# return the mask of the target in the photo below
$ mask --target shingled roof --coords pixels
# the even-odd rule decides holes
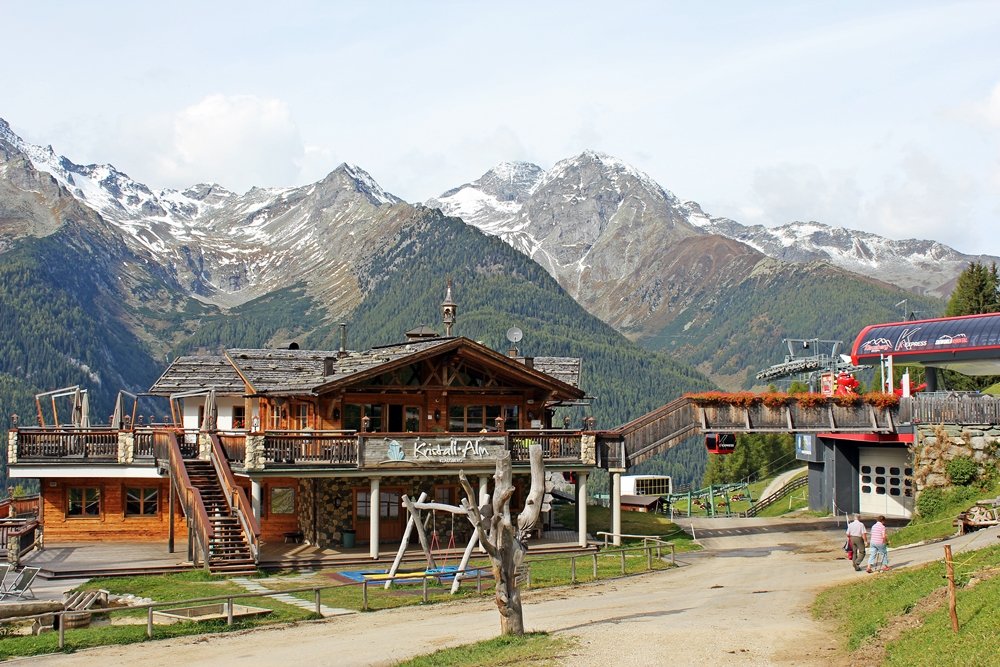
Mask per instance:
[[[565,395],[582,395],[577,386],[580,378],[580,360],[576,358],[556,357],[535,357],[532,365],[524,365],[524,359],[513,360],[462,337],[414,339],[404,343],[378,347],[362,352],[339,353],[332,350],[252,349],[236,348],[227,350],[224,356],[195,356],[179,357],[152,387],[149,393],[165,395],[214,387],[221,394],[299,394],[324,392],[359,375],[382,373],[383,368],[414,358],[432,356],[440,350],[466,348],[502,364],[504,359],[521,363],[513,368],[522,373],[534,374],[538,381],[568,385],[556,390]]]
[[[174,361],[151,387],[149,393],[163,396],[190,391],[195,391],[214,387],[218,393],[243,395],[245,388],[243,380],[224,356],[181,356]]]
[[[375,348],[362,352],[350,352],[341,358],[336,351],[271,349],[231,349],[226,352],[228,358],[257,393],[296,393],[311,392],[321,385],[407,357],[450,343],[453,339],[437,339],[414,340],[406,343]]]

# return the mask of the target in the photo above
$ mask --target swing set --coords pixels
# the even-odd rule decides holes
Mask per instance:
[[[406,495],[402,495],[401,502],[408,509],[409,516],[399,548],[389,572],[384,575],[368,575],[372,579],[385,579],[384,589],[389,590],[398,571],[401,561],[413,530],[415,527],[426,561],[425,570],[405,574],[420,578],[432,577],[437,578],[453,577],[451,591],[453,595],[458,591],[462,577],[475,574],[476,570],[468,571],[468,564],[473,550],[478,542],[478,533],[474,530],[463,554],[460,564],[456,567],[447,565],[451,551],[456,548],[454,518],[457,513],[466,514],[465,508],[436,502],[426,502],[427,494],[423,491],[415,502]],[[443,564],[439,567],[434,558],[434,550],[440,551],[440,538],[436,523],[436,510],[444,511],[451,514],[451,527]],[[429,521],[431,528],[431,535],[429,540],[426,528]],[[430,511],[430,516],[425,518],[421,515],[421,511]]]

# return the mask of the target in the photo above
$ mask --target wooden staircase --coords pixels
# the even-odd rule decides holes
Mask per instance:
[[[235,575],[257,574],[256,564],[239,519],[231,508],[226,498],[212,462],[208,461],[185,459],[184,466],[191,483],[199,492],[213,532],[208,544],[208,570],[214,574]]]

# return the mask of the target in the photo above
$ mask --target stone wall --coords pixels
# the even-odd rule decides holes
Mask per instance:
[[[1000,452],[1000,426],[990,426],[926,425],[918,427],[915,438],[914,455],[914,483],[917,490],[949,486],[950,482],[947,475],[946,466],[949,461],[959,457],[968,457],[978,464],[980,475],[997,470],[997,457]]]

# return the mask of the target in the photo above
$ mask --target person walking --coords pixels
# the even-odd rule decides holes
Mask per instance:
[[[882,571],[890,571],[888,552],[887,550],[888,540],[884,523],[886,517],[879,515],[871,530],[869,542],[870,550],[870,555],[866,572],[869,573],[873,572],[872,566],[876,563],[877,556],[881,554],[882,567]]]
[[[861,571],[860,567],[865,555],[865,548],[868,537],[865,525],[860,519],[860,514],[853,514],[853,520],[847,526],[846,534],[852,550],[852,563],[855,571]]]

